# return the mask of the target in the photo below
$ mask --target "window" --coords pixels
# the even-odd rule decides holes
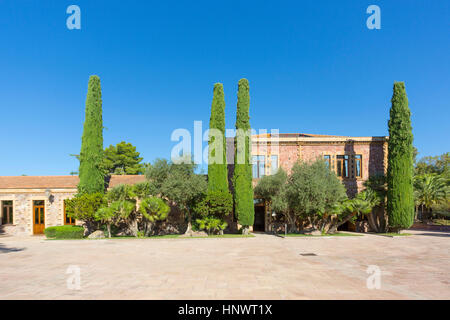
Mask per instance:
[[[347,155],[340,155],[336,156],[336,173],[338,177],[348,178],[348,170],[349,156]]]
[[[357,178],[361,178],[362,176],[362,155],[355,155],[355,175]]]
[[[275,175],[278,170],[278,155],[272,155],[271,158],[271,172],[272,176],[274,173]]]
[[[2,225],[3,224],[13,224],[13,201],[2,201],[1,218]]]
[[[324,155],[324,160],[326,164],[329,169],[331,168],[331,156],[329,155]]]
[[[67,216],[66,213],[66,205],[64,200],[63,202],[64,204],[63,208],[64,206],[64,224],[67,225],[75,225],[75,219]]]
[[[253,178],[260,178],[265,175],[265,156],[258,155],[260,156],[254,156],[252,157],[253,169]]]

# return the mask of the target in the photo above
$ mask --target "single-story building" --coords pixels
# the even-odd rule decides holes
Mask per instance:
[[[1,216],[0,223],[2,232],[13,235],[27,235],[42,234],[46,227],[70,224],[75,224],[75,221],[65,215],[65,209],[64,200],[71,198],[77,193],[77,186],[79,182],[78,176],[0,176],[0,194]],[[112,175],[108,183],[108,189],[121,184],[133,184],[145,181],[145,176],[141,175]]]

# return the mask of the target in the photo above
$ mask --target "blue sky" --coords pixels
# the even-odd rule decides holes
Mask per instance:
[[[412,114],[414,143],[422,156],[440,154],[449,151],[450,87],[450,1],[401,0],[391,1],[178,1],[22,1],[0,0],[0,72],[1,140],[0,175],[63,175],[77,169],[78,163],[70,154],[78,153],[80,149],[88,75],[98,74],[102,82],[105,147],[123,140],[135,144],[147,162],[159,157],[169,158],[174,142],[169,141],[172,131],[178,128],[193,130],[193,120],[202,120],[207,127],[214,83],[223,82],[225,90],[227,128],[234,128],[235,118],[237,81],[244,77],[250,80],[251,106],[251,125],[255,128],[276,128],[283,132],[299,132],[359,136],[386,135],[393,81],[405,81]],[[81,30],[68,30],[66,26],[66,7],[76,3],[81,9]],[[366,7],[376,3],[381,9],[381,30],[369,30],[366,26]]]

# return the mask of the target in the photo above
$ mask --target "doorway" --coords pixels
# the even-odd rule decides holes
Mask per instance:
[[[257,205],[259,206],[255,206],[255,216],[253,228],[253,231],[257,231],[264,232],[265,230],[265,207],[263,206]]]
[[[44,233],[45,225],[45,201],[43,200],[37,200],[33,201],[33,234],[42,234]]]

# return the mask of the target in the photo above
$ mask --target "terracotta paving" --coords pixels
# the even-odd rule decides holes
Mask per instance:
[[[282,238],[260,234],[253,238],[191,239],[133,239],[48,241],[40,237],[0,237],[0,299],[450,299],[450,233],[414,230],[412,236],[397,237],[393,238],[373,235],[357,237],[295,238]],[[379,289],[367,288],[367,268],[371,265],[377,266],[381,272]],[[65,273],[70,265],[80,269],[80,290],[66,284],[73,275]],[[316,254],[303,256],[306,252]]]

